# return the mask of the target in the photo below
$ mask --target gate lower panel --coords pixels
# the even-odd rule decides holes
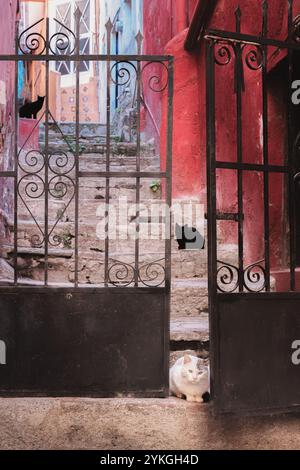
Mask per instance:
[[[125,395],[157,397],[165,396],[168,392],[168,330],[167,297],[165,289],[100,289],[84,288],[75,290],[59,289],[0,289],[0,339],[6,344],[6,364],[0,365],[0,394],[12,396],[106,396]]]
[[[259,295],[249,294],[219,295],[217,305],[219,348],[216,360],[219,364],[218,370],[223,372],[215,375],[215,401],[216,409],[221,412],[237,412],[250,410],[265,411],[292,409],[300,405],[300,371],[299,366],[293,364],[292,356],[295,351],[292,347],[293,343],[300,339],[299,294],[281,294],[272,293]]]

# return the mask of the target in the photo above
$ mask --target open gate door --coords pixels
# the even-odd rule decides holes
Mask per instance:
[[[287,411],[299,408],[300,402],[300,340],[300,280],[297,255],[300,234],[298,221],[300,208],[299,199],[299,140],[300,122],[297,117],[299,101],[295,93],[299,58],[299,27],[292,1],[286,1],[286,28],[280,38],[268,38],[268,2],[262,0],[262,33],[256,36],[244,33],[248,25],[243,20],[243,11],[236,9],[236,31],[207,30],[206,35],[207,87],[207,156],[209,267],[209,286],[212,362],[212,395],[216,413],[228,412],[237,413]]]
[[[171,56],[141,56],[142,36],[137,34],[137,55],[113,55],[111,42],[113,23],[107,22],[107,53],[101,56],[83,36],[88,14],[76,10],[73,32],[63,20],[43,18],[17,35],[15,55],[1,55],[0,60],[10,64],[10,72],[16,73],[15,88],[14,141],[6,162],[1,160],[0,185],[1,195],[6,195],[6,208],[13,220],[5,239],[1,239],[1,254],[5,253],[12,270],[0,283],[0,395],[20,395],[129,396],[166,397],[169,392],[169,322],[171,271],[171,249],[170,230],[173,67]],[[167,159],[163,170],[152,145],[143,143],[141,132],[142,99],[150,93],[166,94],[168,124],[165,137]],[[38,93],[43,94],[34,105],[25,106],[19,116],[18,89],[19,60],[29,74],[34,70],[35,86],[32,92],[34,102]],[[157,215],[155,237],[151,240],[148,223],[153,198]],[[118,116],[123,118],[122,134],[131,134],[121,141],[113,134]],[[88,125],[89,115],[84,119],[85,113],[94,113],[101,108],[100,122]],[[149,189],[153,181],[165,196],[163,201]],[[70,106],[71,121],[56,116]],[[59,75],[68,86],[62,89],[57,82]],[[61,107],[60,98],[65,100]]]

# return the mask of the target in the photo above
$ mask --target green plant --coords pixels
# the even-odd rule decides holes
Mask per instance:
[[[64,137],[67,144],[72,153],[75,154],[76,152],[76,140],[74,137],[66,136]],[[83,155],[82,154],[86,149],[86,147],[80,144],[79,145],[79,155]]]
[[[69,230],[69,228],[62,233],[61,238],[63,246],[66,249],[71,249],[72,247],[72,240],[74,237]]]
[[[152,183],[150,184],[150,188],[155,194],[161,187],[161,183],[158,181],[152,181]]]

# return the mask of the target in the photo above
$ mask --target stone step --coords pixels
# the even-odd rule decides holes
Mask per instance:
[[[0,398],[0,450],[89,450],[150,451],[238,450],[295,450],[300,448],[300,435],[297,431],[299,419],[294,414],[274,416],[235,416],[231,415],[213,416],[211,404],[190,403],[176,398],[158,399],[113,398],[105,399],[79,398]]]
[[[82,252],[79,253],[79,282],[83,284],[99,284],[103,283],[104,277],[104,254],[91,251],[86,253]],[[183,255],[177,252],[173,254],[172,263],[173,278],[187,278],[202,277],[206,275],[206,270],[205,265],[199,262],[199,255],[192,252],[187,252]],[[61,283],[70,282],[74,282],[74,256],[70,260],[68,256],[53,257],[50,249],[49,254],[49,281]],[[18,253],[18,260],[20,272],[20,276],[28,277],[38,281],[43,279],[44,273],[45,260],[39,249],[38,252],[31,255],[22,253]],[[111,264],[115,264],[115,261],[132,265],[134,262],[134,254],[114,253],[110,253]],[[164,253],[153,252],[155,253],[140,254],[140,263],[141,266],[164,259]],[[131,278],[132,271],[129,268],[129,274],[124,280],[125,282]],[[164,278],[163,267],[161,270],[161,278]],[[12,263],[12,255],[7,254]],[[165,263],[161,261],[162,267]],[[68,249],[65,253],[69,253]]]
[[[91,177],[84,174],[86,173],[96,172],[106,172],[106,162],[104,158],[99,159],[93,158],[85,159],[80,157],[79,164],[79,170],[85,177],[85,181],[89,181],[86,179]],[[136,179],[126,174],[137,172],[136,159],[132,159],[128,161],[121,159],[115,160],[111,160],[110,165],[110,171],[117,173],[125,173],[126,178],[128,183],[130,180],[135,183]],[[141,159],[140,166],[140,172],[150,173],[154,174],[153,179],[159,179],[160,167],[159,162],[153,159]],[[58,175],[63,173],[62,169],[58,169],[53,165],[50,170],[55,171]],[[67,174],[71,179],[75,180],[75,172]],[[23,167],[24,171],[30,170],[24,165]],[[101,181],[101,177],[96,177],[98,181]],[[40,176],[44,177],[42,171]],[[61,155],[58,151],[56,155]],[[82,181],[84,176],[80,176]],[[55,175],[49,174],[53,177]],[[110,180],[114,177],[112,176]]]
[[[5,260],[2,258],[0,258],[0,279],[6,279],[13,280],[14,278],[14,270],[10,264]]]
[[[191,326],[195,316],[198,321],[200,316],[208,312],[208,290],[207,279],[203,278],[199,279],[195,278],[196,279],[174,279],[172,283],[171,300],[171,307],[172,319],[180,322],[182,317],[184,317],[188,320],[191,320]]]
[[[52,153],[60,151],[74,153],[76,152],[76,140],[68,138],[65,140],[57,138],[55,135],[50,135],[48,143],[48,151]],[[92,142],[86,139],[79,139],[79,149],[80,155],[93,154],[102,155],[106,155],[107,151],[107,147],[106,143],[96,142]],[[138,154],[137,143],[129,143],[121,142],[119,143],[111,142],[109,148],[111,156],[130,156],[134,157]],[[155,149],[147,145],[141,145],[139,154],[145,157],[155,157]],[[38,143],[41,151],[45,151],[45,141],[43,140]]]
[[[105,221],[99,217],[99,219],[89,223],[85,220],[79,220],[78,242],[80,250],[102,252],[105,248]],[[140,249],[142,253],[164,252],[165,248],[165,241],[163,237],[164,231],[164,226],[159,219],[154,219],[155,225],[151,228],[147,221],[140,223]],[[109,243],[111,251],[122,253],[134,252],[135,240],[136,221],[132,220],[128,225],[118,226],[114,232],[111,228]],[[49,231],[55,226],[53,234],[58,235],[63,239],[68,238],[68,247],[74,249],[75,245],[75,228],[74,223],[69,222],[59,222],[49,219],[48,223]],[[18,245],[28,247],[33,239],[39,232],[36,223],[31,220],[21,220],[18,224]],[[172,252],[177,253],[179,248],[178,243],[175,239],[172,239]],[[203,259],[206,249],[194,251]],[[37,219],[40,228],[43,230],[45,220]],[[182,253],[190,252],[182,250]]]
[[[106,124],[94,123],[79,123],[79,128],[80,134],[85,136],[98,137],[96,136],[102,137],[106,136],[106,131],[107,127]],[[49,122],[49,133],[56,134],[61,137],[61,131],[64,135],[68,135],[72,136],[75,135],[76,129],[76,122],[62,122],[58,123],[59,129],[54,122]],[[41,123],[39,126],[39,130],[40,134],[45,133],[45,123]]]
[[[177,285],[178,290],[173,295],[182,298],[188,293],[194,306],[191,310],[194,314],[197,310],[197,291],[200,287],[201,304],[205,309],[205,288],[203,284],[197,285],[197,279],[207,277],[207,250],[197,251],[178,251],[176,241],[172,242],[172,279],[191,280],[195,279],[195,283],[187,284],[182,283]],[[79,238],[79,247],[80,273],[81,283],[102,283],[104,260],[104,240],[95,242],[85,235]],[[19,259],[26,257],[26,266],[30,268],[32,259],[32,273],[33,279],[39,280],[44,268],[43,250],[30,247],[32,236],[37,234],[36,230],[28,231],[22,233],[19,239]],[[55,256],[55,250],[52,257],[51,249],[60,247],[49,247],[51,262],[52,276],[58,276],[58,282],[68,282],[74,266],[74,240],[68,238],[64,249],[60,249],[63,255]],[[120,242],[111,242],[109,254],[110,259],[118,260],[131,265],[134,261],[134,253],[135,245],[134,240],[130,241]],[[145,241],[140,244],[141,250],[140,263],[145,264],[164,259],[165,255],[164,248],[164,242],[154,241]],[[236,263],[235,257],[236,253],[231,246],[224,245],[219,253],[220,259],[224,262]],[[8,259],[12,257],[13,245],[5,247]],[[184,301],[179,301],[178,314],[184,307]],[[61,235],[64,241],[64,233],[58,231],[54,232]],[[28,249],[30,253],[22,253],[23,248]],[[72,252],[72,257],[70,260],[70,252]]]
[[[209,326],[208,313],[206,314],[203,313],[197,317],[191,317],[183,316],[183,317],[174,319],[172,318],[170,326],[170,338],[173,345],[172,349],[177,351],[176,345],[182,343],[186,343],[198,345],[203,345],[209,342]]]
[[[97,215],[106,202],[106,192],[101,183],[97,187],[83,188],[79,187],[79,218],[83,221],[93,219],[96,225],[101,218]],[[135,216],[136,212],[136,190],[134,186],[130,184],[125,185],[115,182],[110,188],[110,195],[109,204],[113,215],[114,211],[118,216],[118,221],[122,210],[127,212],[129,220]],[[141,183],[140,192],[140,214],[144,221],[146,216],[150,217],[154,212],[164,217],[165,208],[161,204],[161,192],[153,193],[150,187],[151,181]],[[48,218],[53,221],[60,217],[64,216],[64,220],[75,221],[75,204],[74,199],[70,202],[74,194],[74,188],[71,188],[67,196],[62,199],[58,198],[50,197],[48,203]],[[24,198],[27,208],[20,198],[18,202],[18,218],[20,221],[25,220],[33,220],[33,216],[40,221],[44,221],[45,205],[44,195],[39,199]],[[24,193],[22,187],[20,186],[22,197]],[[28,183],[25,181],[24,186]]]

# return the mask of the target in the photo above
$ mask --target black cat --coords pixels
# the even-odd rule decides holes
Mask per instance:
[[[36,119],[37,117],[38,112],[42,109],[44,102],[45,97],[38,96],[38,100],[30,103],[26,103],[22,106],[20,107],[19,112],[19,116],[22,118]]]
[[[188,227],[188,225],[182,226],[176,223],[176,239],[179,246],[179,250],[203,250],[205,247],[205,241],[204,237],[200,234],[196,228],[192,227]]]

